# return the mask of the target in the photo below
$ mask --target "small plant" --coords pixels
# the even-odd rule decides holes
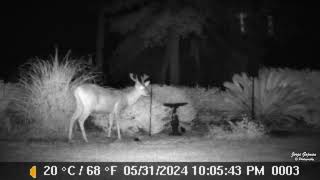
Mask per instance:
[[[266,131],[263,125],[254,121],[250,120],[250,118],[245,115],[243,115],[240,121],[238,121],[234,123],[232,121],[228,121],[228,127],[222,126],[224,125],[216,126],[209,126],[209,129],[208,136],[213,138],[222,139],[251,139],[263,137],[266,133]]]
[[[224,103],[222,96],[220,95],[221,91],[220,89],[216,88],[207,88],[209,89],[202,87],[184,87],[182,88],[191,100],[195,108],[198,112],[202,111],[213,111],[217,109],[221,106],[221,103]]]
[[[197,117],[195,123],[195,124],[199,124],[204,123],[209,124],[212,122],[218,122],[223,120],[224,119],[224,115],[223,108],[225,104],[224,97],[222,96],[222,92],[219,88],[213,87],[209,88],[199,87],[184,87],[183,89],[191,100],[195,109],[197,112]]]
[[[306,110],[306,104],[310,98],[306,94],[306,90],[301,81],[300,81],[294,76],[289,75],[284,69],[262,69],[259,72],[258,78],[254,78],[254,107],[256,119],[261,121],[266,125],[281,127],[285,126],[289,127],[293,125],[296,120],[303,117],[303,114]],[[227,111],[228,111],[231,119],[239,116],[242,114],[251,114],[252,106],[252,78],[247,76],[244,72],[242,75],[235,74],[233,78],[233,83],[225,82],[224,85],[227,89],[225,94],[224,94],[227,105]]]
[[[18,97],[23,93],[16,83],[4,83],[1,79],[0,81],[0,119],[1,123],[0,128],[0,137],[7,138],[12,135],[16,133],[16,131],[20,131],[19,130],[15,125],[18,123],[22,124],[25,123],[23,118],[19,117],[19,113],[16,109],[16,104],[14,100]]]
[[[79,60],[70,59],[68,53],[61,61],[59,60],[57,50],[55,56],[50,58],[49,60],[35,59],[23,66],[21,70],[22,70],[18,85],[22,89],[24,93],[19,96],[15,99],[19,113],[27,119],[29,123],[30,136],[39,138],[44,137],[66,137],[66,131],[68,126],[71,113],[74,111],[74,98],[71,93],[72,90],[80,84],[92,80],[95,76],[87,70],[86,64]]]

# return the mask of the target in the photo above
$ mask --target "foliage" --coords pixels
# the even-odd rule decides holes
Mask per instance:
[[[104,8],[106,12],[111,13],[115,13],[121,11],[125,9],[132,9],[130,8],[140,6],[142,5],[149,1],[151,0],[148,0],[119,0],[115,0],[108,4],[108,6]]]
[[[240,119],[242,120],[235,123],[230,122],[229,120],[230,129],[223,126],[219,126],[213,125],[209,126],[208,138],[209,137],[217,139],[249,139],[263,137],[266,133],[264,126],[259,123],[255,121],[249,120],[249,118],[245,116]]]
[[[169,9],[165,10],[156,16],[156,20],[151,23],[146,29],[142,36],[145,41],[145,46],[147,47],[151,46],[160,45],[166,40],[168,35],[169,29],[173,29],[180,37],[185,37],[191,33],[198,35],[202,35],[202,27],[204,22],[203,18],[200,13],[195,10],[195,9],[190,7],[186,7],[178,10],[177,12],[170,11]]]
[[[110,27],[110,31],[114,32],[118,32],[122,34],[127,34],[127,33],[136,29],[140,22],[141,24],[143,19],[143,18],[147,17],[151,12],[153,9],[147,6],[147,7],[142,8],[140,11],[137,11],[124,15],[123,16],[112,19],[112,22]]]
[[[35,59],[23,66],[21,70],[22,70],[18,85],[22,89],[24,93],[15,99],[17,106],[17,110],[29,121],[30,127],[30,136],[43,137],[65,137],[68,124],[68,120],[74,109],[74,98],[71,92],[74,88],[83,83],[92,80],[95,76],[89,72],[87,66],[79,60],[69,58],[68,53],[63,59],[63,61],[59,61],[57,50],[55,56],[50,58],[49,60]]]
[[[309,70],[302,74],[304,78],[303,80],[304,88],[305,86],[307,90],[306,94],[311,97],[310,98],[311,100],[307,103],[307,107],[308,111],[304,114],[305,121],[308,123],[319,127],[320,125],[320,71],[309,71]]]
[[[14,98],[19,96],[22,93],[18,87],[17,84],[13,83],[4,83],[1,79],[0,81],[0,121],[1,119],[0,128],[0,136],[3,137],[7,137],[16,130],[12,125],[15,122],[13,118],[17,118],[17,114],[15,110],[15,106],[13,102]]]
[[[179,117],[180,123],[189,126],[191,122],[195,119],[197,113],[196,109],[195,109],[192,101],[188,95],[184,92],[183,88],[179,87],[170,86],[164,85],[162,86],[158,85],[154,85],[152,86],[154,99],[161,103],[172,103],[187,102],[188,104],[184,106],[178,108],[177,113]]]
[[[126,61],[132,60],[144,50],[149,47],[162,46],[168,41],[170,32],[173,31],[180,37],[185,37],[191,34],[202,36],[203,31],[203,27],[205,23],[205,12],[198,9],[208,8],[205,3],[194,2],[190,2],[190,4],[182,6],[175,6],[174,3],[181,3],[178,1],[172,3],[172,1],[159,1],[137,0],[132,1],[116,1],[109,3],[107,8],[105,8],[106,12],[110,13],[111,15],[109,19],[110,25],[110,31],[120,33],[126,37],[119,44],[113,55],[114,62],[118,63]]]
[[[194,33],[198,35],[202,35],[202,27],[204,23],[204,17],[202,17],[201,12],[197,10],[193,6],[185,7],[173,10],[170,6],[168,2],[149,2],[142,5],[144,3],[140,0],[134,2],[128,3],[120,2],[111,4],[118,10],[108,10],[113,12],[116,11],[120,11],[124,9],[135,9],[132,11],[124,15],[118,16],[111,18],[111,23],[110,30],[118,33],[125,34],[137,30],[139,34],[144,40],[145,47],[160,45],[166,40],[166,36],[168,35],[169,29],[174,29],[179,36],[183,37],[191,33]],[[134,8],[138,6],[142,6],[142,7]]]
[[[119,122],[121,131],[126,134],[130,136],[136,135],[141,132],[145,132],[149,133],[150,117],[150,98],[148,97],[141,98],[133,105],[124,110],[120,115],[120,120]],[[162,131],[170,121],[169,116],[169,109],[164,106],[160,103],[154,99],[153,98],[152,107],[151,115],[152,113],[151,122],[151,134],[156,134]],[[100,115],[96,114],[92,120],[93,123],[107,132],[109,125],[109,115]],[[115,126],[112,128],[115,129]]]
[[[284,69],[262,69],[259,72],[258,78],[254,78],[255,91],[254,92],[254,99],[256,119],[260,120],[266,124],[278,126],[289,125],[293,125],[296,119],[302,118],[302,114],[306,111],[306,104],[310,98],[306,94],[306,90],[301,81],[298,81],[297,78],[291,75]],[[237,74],[233,76],[233,83],[225,82],[224,85],[227,89],[225,94],[224,94],[227,107],[231,117],[238,117],[244,114],[250,115],[251,111],[252,91],[252,80],[243,72],[241,76]]]
[[[194,106],[197,111],[205,111],[219,107],[219,102],[217,103],[218,100],[220,96],[219,97],[220,90],[217,88],[206,88],[197,86],[195,87],[181,87],[186,94],[191,99]]]
[[[307,71],[307,75],[305,76],[303,76],[307,79],[302,82],[305,82],[308,90],[309,90],[308,93],[313,97],[318,99],[319,97],[320,99],[320,71]]]
[[[196,110],[195,110],[192,102],[189,98],[185,93],[183,89],[178,87],[168,86],[152,85],[152,90],[153,96],[152,103],[151,134],[157,134],[170,127],[169,125],[170,121],[170,109],[164,106],[163,103],[189,102],[188,104],[178,109],[177,113],[179,117],[180,123],[185,129],[189,130],[191,129],[192,121],[196,115]],[[121,130],[129,135],[133,135],[137,133],[141,130],[145,132],[149,132],[150,116],[150,97],[143,97],[138,100],[135,104],[129,107],[122,112],[120,124]],[[98,126],[107,131],[108,125],[108,115],[96,115],[94,119],[93,118],[93,123]],[[122,91],[127,91],[131,88],[127,88]]]
[[[222,95],[222,91],[218,88],[214,87],[210,88],[198,87],[199,86],[195,87],[183,87],[183,89],[187,95],[191,100],[195,109],[197,112],[197,120],[206,123],[214,122],[215,121],[219,121],[223,119],[223,111],[221,110],[225,103],[224,99]]]
[[[17,84],[13,83],[4,83],[1,79],[0,82],[0,112],[5,112],[8,107],[8,106],[12,100],[20,94],[19,90],[17,86]]]

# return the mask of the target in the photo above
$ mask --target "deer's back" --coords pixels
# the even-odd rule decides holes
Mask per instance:
[[[79,97],[84,105],[84,106],[89,107],[91,112],[100,113],[109,113],[114,110],[115,103],[119,102],[119,103],[123,104],[124,98],[123,100],[124,95],[122,91],[111,88],[106,88],[93,84],[83,84],[75,89],[75,95]]]

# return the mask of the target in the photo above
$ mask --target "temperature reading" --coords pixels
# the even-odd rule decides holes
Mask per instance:
[[[96,176],[100,175],[100,166],[87,166],[87,175],[96,175]]]
[[[116,171],[117,167],[118,166],[109,166],[111,167],[106,166],[104,170],[107,172],[109,172],[111,176],[113,176],[117,170]]]
[[[57,167],[57,166],[44,166],[45,171],[44,169],[44,175],[47,176],[53,176],[57,175],[58,168]]]

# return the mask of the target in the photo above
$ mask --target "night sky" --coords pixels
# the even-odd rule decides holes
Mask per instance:
[[[29,59],[37,56],[42,57],[48,57],[48,55],[53,54],[55,45],[58,45],[59,49],[63,53],[71,48],[73,56],[84,56],[95,53],[95,47],[97,23],[97,1],[81,1],[68,0],[64,1],[15,1],[10,4],[2,5],[4,9],[4,20],[2,24],[3,35],[5,40],[3,44],[5,48],[2,55],[0,69],[1,67],[0,79],[15,80],[17,73],[18,66]],[[315,39],[317,33],[314,29],[319,21],[316,17],[316,6],[311,4],[283,1],[278,14],[290,17],[288,23],[294,27],[293,33],[287,41],[276,45],[270,53],[265,64],[275,66],[285,66],[297,68],[320,68],[318,57],[316,52],[318,43]],[[104,43],[108,44],[108,38]]]
[[[1,75],[6,76],[15,76],[17,68],[17,66],[26,61],[30,58],[37,57],[45,58],[54,53],[54,48],[57,44],[62,54],[71,48],[73,56],[84,56],[94,52],[95,48],[96,20],[95,4],[81,1],[22,1],[18,3],[7,5],[9,11],[5,15],[5,20],[6,24],[5,28],[6,50],[4,51],[5,57],[1,62]]]

